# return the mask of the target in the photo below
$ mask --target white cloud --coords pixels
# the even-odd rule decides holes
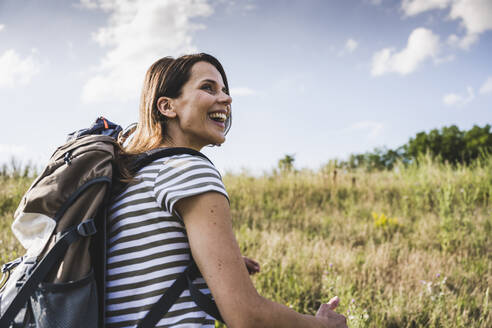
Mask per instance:
[[[231,88],[230,93],[232,97],[239,96],[247,96],[254,95],[255,93],[255,91],[250,88],[246,87],[234,87],[236,88]]]
[[[0,87],[9,87],[22,86],[26,85],[31,81],[32,77],[39,73],[39,64],[32,55],[22,58],[19,55],[15,50],[10,49],[1,54],[0,55]],[[34,49],[32,53],[35,53]]]
[[[429,10],[438,9],[443,9],[447,8],[451,1],[452,0],[403,0],[401,4],[401,8],[406,16],[414,16]]]
[[[353,53],[357,48],[358,46],[358,42],[355,40],[351,38],[349,38],[345,43],[343,49],[341,49],[338,53],[339,56],[342,56],[348,53],[349,54]]]
[[[249,11],[251,11],[257,9],[257,6],[254,4],[247,4],[243,6],[244,10]]]
[[[456,56],[453,54],[451,54],[444,57],[435,58],[434,62],[437,64],[439,64],[451,62],[455,60]]]
[[[467,50],[479,40],[479,35],[489,30],[492,30],[492,0],[403,0],[401,6],[405,16],[413,16],[434,9],[446,9],[450,7],[449,19],[454,20],[461,20],[461,26],[467,31],[461,38],[454,34],[448,36],[448,44]]]
[[[448,44],[452,46],[461,48],[467,50],[475,43],[479,40],[478,34],[468,34],[464,35],[461,39],[457,36],[453,34],[448,37]]]
[[[483,84],[479,90],[480,94],[487,94],[492,93],[492,76],[490,76]]]
[[[466,93],[465,95],[457,93],[449,93],[444,95],[442,99],[444,104],[448,106],[463,106],[471,102],[475,99],[475,95],[474,90],[470,85],[466,89]],[[492,76],[489,76],[479,89],[479,93],[483,95],[492,93]]]
[[[91,9],[95,9],[98,8],[98,5],[96,1],[88,0],[80,0],[80,6],[83,8]]]
[[[3,29],[4,31],[5,25],[4,24],[0,24],[0,33]]]
[[[191,19],[195,17],[205,17],[213,14],[213,8],[204,0],[139,0],[135,1],[117,0],[101,0],[95,1],[81,0],[81,6],[91,9],[97,8],[110,13],[107,25],[101,28],[93,35],[93,39],[103,47],[108,47],[107,52],[96,70],[96,74],[88,80],[83,89],[82,99],[87,102],[115,99],[125,100],[134,99],[138,97],[146,69],[159,58],[166,56],[174,56],[197,51],[192,42],[192,33],[196,30],[204,28],[203,25],[192,23]]]
[[[372,5],[377,5],[375,6],[382,4],[382,0],[365,0],[363,1]]]
[[[445,105],[452,106],[463,106],[469,103],[474,100],[475,96],[473,88],[469,85],[467,88],[467,94],[463,95],[455,93],[450,93],[443,96],[443,102]]]
[[[359,43],[351,38],[349,38],[346,42],[345,46],[345,50],[349,52],[350,53],[354,52],[357,48]]]
[[[460,19],[462,20],[461,24],[465,27],[470,34],[479,34],[492,29],[492,1],[488,0],[457,0],[453,3],[449,17],[453,19]]]
[[[370,121],[361,121],[355,123],[351,125],[349,129],[352,130],[358,130],[367,131],[367,136],[370,138],[374,138],[380,135],[383,129],[384,125],[384,124],[380,122]]]
[[[458,47],[467,50],[471,47],[470,46],[477,42],[479,38],[478,39],[478,34],[467,34],[465,35],[461,38],[455,34],[452,34],[448,37],[447,42],[448,44],[454,47]]]
[[[492,29],[492,1],[488,0],[455,0],[452,5],[449,18],[454,19],[461,19],[461,24],[466,30],[466,34],[460,39],[455,35],[450,36],[448,40],[449,43],[464,49],[469,49],[471,45],[477,42],[480,34]]]
[[[426,59],[431,58],[437,59],[440,47],[439,36],[432,33],[432,31],[424,28],[416,28],[409,36],[406,48],[397,53],[394,48],[385,48],[377,52],[373,56],[371,74],[374,76],[378,76],[392,72],[404,75],[414,72]]]

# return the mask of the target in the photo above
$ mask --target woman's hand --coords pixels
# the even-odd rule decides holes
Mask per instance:
[[[327,303],[321,305],[316,314],[316,318],[320,320],[326,327],[335,328],[347,328],[346,319],[343,315],[339,314],[334,311],[337,306],[338,306],[339,302],[339,297],[335,296]]]
[[[256,274],[256,273],[260,272],[260,267],[259,263],[247,257],[243,256],[244,261],[249,274],[252,275]]]

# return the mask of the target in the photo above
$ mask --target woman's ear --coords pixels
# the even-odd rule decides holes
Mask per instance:
[[[161,114],[168,118],[174,118],[176,117],[176,113],[173,108],[172,103],[172,99],[168,97],[160,97],[157,102],[157,108]]]

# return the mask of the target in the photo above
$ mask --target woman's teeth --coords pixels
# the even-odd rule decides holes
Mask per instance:
[[[209,114],[209,117],[213,120],[220,122],[225,122],[227,118],[226,114],[218,112],[214,112],[214,113]]]

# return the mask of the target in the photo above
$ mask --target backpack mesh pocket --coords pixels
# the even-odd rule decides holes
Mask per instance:
[[[97,327],[98,317],[98,305],[96,285],[93,272],[87,276],[77,281],[65,283],[41,283],[40,286],[31,297],[31,303],[33,316],[33,320],[38,328],[60,328]]]

